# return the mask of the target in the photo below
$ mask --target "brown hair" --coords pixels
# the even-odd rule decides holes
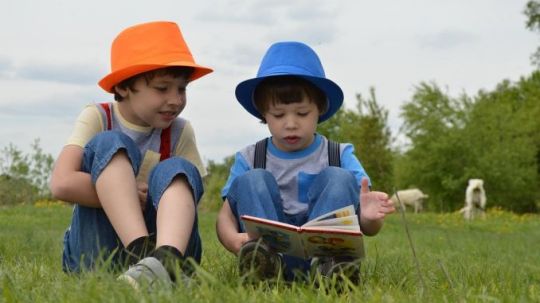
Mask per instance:
[[[266,78],[260,82],[255,89],[253,98],[255,107],[262,115],[261,123],[266,123],[264,115],[268,110],[270,103],[274,104],[283,104],[300,103],[305,95],[310,102],[315,103],[321,116],[328,108],[328,102],[325,93],[312,83],[300,77],[292,76],[278,76]]]
[[[162,68],[153,70],[136,75],[122,81],[116,85],[118,87],[122,89],[129,89],[136,92],[134,85],[137,80],[141,78],[145,79],[147,86],[153,78],[157,76],[171,76],[175,78],[183,78],[188,79],[193,72],[195,70],[191,67],[172,66],[170,67]],[[114,95],[114,99],[120,103],[124,98],[119,94],[115,90]]]

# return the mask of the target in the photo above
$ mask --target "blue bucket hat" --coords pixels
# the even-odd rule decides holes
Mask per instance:
[[[296,76],[304,79],[310,82],[323,91],[327,97],[328,105],[327,111],[319,117],[319,123],[329,119],[332,115],[336,113],[343,103],[343,93],[340,87],[332,81],[326,78],[323,67],[317,55],[308,45],[298,42],[279,42],[272,45],[265,54],[260,65],[256,78],[246,80],[238,84],[235,91],[236,97],[240,104],[250,113],[261,120],[262,116],[256,108],[254,104],[253,95],[258,84],[263,80],[269,77],[282,76]]]

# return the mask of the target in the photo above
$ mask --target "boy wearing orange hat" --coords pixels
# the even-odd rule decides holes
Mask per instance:
[[[133,26],[122,31],[113,42],[111,52],[111,72],[98,83],[106,91],[114,94],[115,102],[88,105],[79,115],[72,134],[56,160],[51,179],[51,192],[57,199],[75,203],[72,220],[64,236],[63,267],[66,272],[78,272],[99,266],[105,260],[110,261],[115,268],[132,265],[121,277],[136,286],[161,281],[169,285],[179,272],[189,272],[189,257],[199,262],[202,252],[197,220],[196,208],[203,191],[201,178],[206,172],[197,148],[193,129],[189,121],[179,117],[186,105],[186,87],[188,83],[211,72],[210,68],[196,64],[177,24],[172,22],[151,22]]]
[[[353,145],[334,143],[316,132],[318,123],[325,121],[338,111],[343,101],[343,92],[338,85],[326,77],[321,63],[316,53],[308,46],[299,42],[277,42],[270,47],[263,58],[256,77],[242,82],[236,86],[236,98],[247,111],[267,125],[271,136],[245,148],[236,153],[229,177],[222,191],[224,203],[218,217],[217,228],[219,239],[228,250],[238,255],[240,274],[252,273],[257,278],[274,278],[283,268],[286,279],[305,275],[310,270],[326,276],[343,273],[353,282],[359,282],[359,261],[352,256],[335,256],[305,260],[279,253],[264,239],[250,239],[239,217],[246,215],[269,219],[300,226],[308,221],[344,207],[354,206],[362,232],[367,235],[375,235],[381,229],[384,217],[395,209],[387,194],[380,192],[370,192],[367,174],[354,154]]]

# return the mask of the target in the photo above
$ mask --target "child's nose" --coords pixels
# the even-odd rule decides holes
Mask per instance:
[[[174,92],[169,96],[168,101],[168,103],[176,104],[180,104],[184,103],[185,99],[185,93],[181,92]]]
[[[285,124],[286,128],[295,128],[297,126],[297,122],[295,118],[292,116],[287,116],[285,120]]]

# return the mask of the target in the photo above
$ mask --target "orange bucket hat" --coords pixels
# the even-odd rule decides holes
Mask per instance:
[[[124,80],[141,73],[165,67],[176,66],[191,67],[195,69],[187,81],[192,81],[212,72],[212,69],[196,64],[177,24],[173,22],[163,21],[158,21],[136,25],[128,28],[121,32],[115,39],[112,44],[111,51],[111,72],[97,83],[107,92],[113,93],[113,87],[117,84]]]

